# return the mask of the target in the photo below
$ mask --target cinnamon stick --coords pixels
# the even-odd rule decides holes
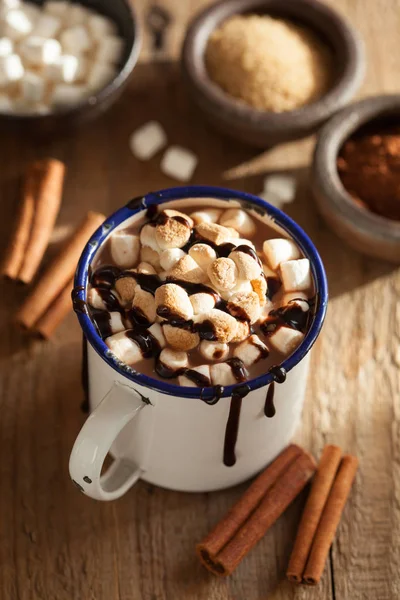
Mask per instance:
[[[289,580],[295,583],[301,583],[303,578],[303,573],[320,519],[340,463],[342,452],[338,446],[328,445],[324,448],[317,472],[314,478],[309,496],[306,503],[297,534],[294,546],[287,570],[287,576]]]
[[[34,326],[33,330],[45,339],[49,339],[58,326],[72,309],[71,293],[73,286],[73,281],[72,279],[65,288],[52,304],[42,317],[38,321]]]
[[[48,244],[61,204],[63,186],[65,171],[65,165],[60,161],[53,159],[45,159],[34,164],[34,168],[38,179],[35,186],[36,199],[32,225],[21,268],[18,274],[18,279],[24,283],[30,283],[36,273]]]
[[[221,550],[215,554],[210,554],[207,550],[208,545],[199,544],[197,548],[198,555],[205,566],[213,573],[222,576],[226,576],[232,573],[244,557],[257,543],[264,535],[269,528],[273,524],[305,486],[316,470],[316,464],[313,458],[305,451],[301,451],[287,466],[280,474],[272,486],[268,488],[260,503]]]
[[[355,456],[345,455],[342,460],[336,477],[324,509],[315,535],[310,554],[305,569],[303,579],[304,583],[311,585],[316,585],[319,581],[323,572],[330,547],[332,543],[354,480],[358,466],[358,461]]]
[[[21,307],[16,316],[16,321],[23,327],[29,329],[38,321],[57,297],[64,289],[73,277],[75,271],[82,251],[89,238],[105,219],[104,215],[93,212],[89,212],[82,223],[76,230],[59,255],[53,260]]]

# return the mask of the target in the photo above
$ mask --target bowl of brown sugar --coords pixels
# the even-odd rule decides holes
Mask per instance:
[[[353,247],[367,255],[377,257],[396,263],[400,263],[400,95],[385,95],[365,99],[341,110],[323,127],[319,135],[315,150],[312,171],[312,189],[320,212],[337,235],[344,239]]]
[[[363,46],[357,34],[349,24],[331,8],[315,0],[224,0],[213,5],[199,14],[189,27],[182,50],[182,65],[184,78],[195,103],[215,127],[234,138],[251,145],[264,148],[310,134],[352,98],[361,83],[366,68]]]

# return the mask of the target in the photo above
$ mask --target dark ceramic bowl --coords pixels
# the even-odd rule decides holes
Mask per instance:
[[[0,114],[0,129],[18,129],[26,134],[53,135],[92,119],[104,112],[119,98],[137,61],[141,43],[140,32],[136,15],[129,0],[82,0],[78,3],[110,18],[118,26],[118,33],[125,42],[123,55],[116,75],[113,80],[98,92],[77,104],[68,107],[64,107],[43,115],[29,114]],[[43,0],[29,0],[39,5],[43,4]]]
[[[353,29],[332,9],[316,0],[231,0],[225,0],[213,5],[196,17],[189,29],[183,46],[182,57],[183,73],[194,101],[216,127],[234,138],[254,146],[266,148],[278,143],[306,136],[314,131],[335,112],[342,107],[353,97],[363,78],[365,70],[365,61],[362,43]],[[334,55],[336,70],[331,88],[320,100],[296,110],[278,113],[256,110],[230,96],[209,79],[205,65],[204,56],[209,36],[224,20],[238,13],[249,13],[266,14],[295,21],[310,28],[329,45]]]
[[[337,156],[344,142],[360,127],[376,119],[392,117],[400,124],[400,95],[388,95],[368,98],[343,109],[326,124],[319,134],[315,150],[312,171],[312,188],[319,210],[331,228],[352,247],[370,256],[378,257],[396,263],[400,263],[400,221],[395,221],[376,214],[357,204],[343,186],[337,171]]]

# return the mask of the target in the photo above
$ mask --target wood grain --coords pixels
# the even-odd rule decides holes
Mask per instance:
[[[4,250],[18,200],[18,179],[27,160],[50,155],[68,162],[65,196],[57,226],[73,227],[88,209],[109,213],[133,196],[175,183],[159,171],[160,155],[145,164],[135,160],[127,149],[130,131],[152,117],[163,123],[171,142],[190,147],[201,158],[193,182],[225,185],[224,173],[230,173],[229,186],[252,192],[260,191],[264,172],[290,167],[299,177],[298,198],[287,210],[313,237],[324,259],[330,283],[331,299],[326,325],[313,355],[303,426],[296,439],[317,456],[325,443],[334,443],[359,456],[362,464],[322,581],[316,589],[295,588],[283,580],[304,498],[300,497],[227,581],[208,575],[197,561],[193,549],[239,495],[244,487],[211,494],[183,494],[157,489],[141,482],[118,502],[101,504],[84,497],[71,484],[68,474],[69,451],[85,416],[78,410],[83,397],[80,385],[80,330],[74,315],[70,315],[50,342],[31,342],[9,324],[11,315],[27,292],[23,288],[3,284],[0,296],[0,509],[0,599],[9,600],[287,600],[397,600],[400,592],[400,272],[383,263],[364,258],[338,240],[317,216],[308,188],[306,164],[313,141],[303,141],[261,156],[216,134],[198,117],[183,92],[177,68],[165,61],[176,56],[190,15],[209,2],[163,0],[173,19],[164,36],[164,47],[155,50],[151,34],[145,30],[142,60],[124,97],[108,114],[77,132],[45,143],[3,133],[0,147],[2,215],[0,222],[0,250]],[[360,95],[399,90],[400,54],[398,50],[399,0],[329,0],[357,26],[366,43],[369,62],[368,75]],[[145,20],[152,1],[135,0],[141,18]],[[55,250],[54,243],[45,256],[48,262]]]

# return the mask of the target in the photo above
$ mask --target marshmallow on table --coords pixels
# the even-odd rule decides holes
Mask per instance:
[[[194,315],[197,315],[206,312],[208,312],[214,308],[215,304],[215,299],[213,295],[209,293],[203,292],[199,292],[190,296],[190,301],[192,305],[193,309]]]
[[[167,271],[173,268],[180,259],[186,255],[184,251],[179,248],[171,248],[162,251],[160,255],[160,264],[163,269]]]
[[[175,284],[169,283],[161,286],[155,291],[155,301],[157,309],[157,313],[160,317],[167,318],[173,317],[184,320],[190,320],[193,316],[193,308],[187,293],[183,288]]]
[[[6,37],[0,37],[0,57],[8,56],[9,55],[13,53],[13,50],[14,46],[12,40]]]
[[[199,345],[200,341],[199,335],[190,331],[185,330],[178,327],[174,327],[168,324],[163,324],[163,332],[167,342],[173,349],[181,351],[187,351],[191,350],[195,348]]]
[[[215,342],[206,340],[202,340],[199,347],[200,354],[206,359],[210,361],[224,361],[229,355],[229,348],[228,344],[219,342]]]
[[[61,46],[57,40],[53,39],[46,39],[42,37],[34,36],[30,36],[20,43],[20,53],[22,56],[24,61],[30,65],[40,66],[49,65],[59,59],[61,52]]]
[[[60,35],[60,41],[64,51],[74,54],[88,51],[91,47],[92,44],[88,33],[85,27],[79,25],[64,30]]]
[[[70,9],[71,5],[69,1],[57,0],[48,0],[43,6],[45,11],[49,14],[60,17],[64,17],[68,9]]]
[[[207,280],[207,275],[204,270],[200,268],[196,262],[187,254],[179,260],[170,271],[169,275],[174,278],[193,283],[205,283]]]
[[[217,223],[222,213],[221,209],[208,208],[204,210],[196,211],[190,215],[196,225],[202,223]]]
[[[115,69],[111,66],[105,63],[97,62],[92,67],[89,72],[87,80],[89,86],[91,90],[96,91],[101,89],[111,82],[114,78],[116,74]]]
[[[311,276],[310,263],[308,259],[305,258],[297,260],[291,260],[281,263],[280,267],[283,284],[285,291],[300,291],[308,289],[311,285]]]
[[[134,308],[146,318],[149,323],[154,323],[156,319],[156,303],[153,295],[150,293],[144,290],[138,284],[135,289],[134,295],[132,303],[132,307]]]
[[[34,25],[33,30],[33,35],[45,38],[52,38],[56,37],[62,26],[62,22],[59,17],[48,14],[44,14],[42,13],[37,19]]]
[[[238,277],[238,270],[234,261],[229,258],[222,257],[215,260],[208,266],[207,273],[212,284],[219,290],[231,290],[237,285]]]
[[[294,241],[283,238],[278,238],[274,239],[271,239],[264,241],[263,248],[263,252],[269,266],[274,270],[276,270],[282,262],[297,259],[301,257],[301,253]]]
[[[131,150],[135,157],[141,160],[149,160],[167,144],[167,138],[164,130],[158,122],[154,121],[150,121],[145,124],[134,131],[130,138],[129,144]]]
[[[238,209],[229,209],[224,211],[219,221],[220,224],[227,227],[231,227],[238,231],[240,235],[247,236],[251,236],[255,234],[256,230],[256,226],[254,222],[248,214],[244,210]]]
[[[282,203],[289,203],[293,201],[296,193],[296,180],[293,176],[285,174],[281,175],[277,174],[275,175],[271,175],[267,177],[264,182],[264,193],[268,195],[269,194],[275,197],[280,199]]]
[[[199,243],[193,245],[189,250],[188,254],[193,258],[200,267],[206,270],[211,263],[217,259],[217,255],[214,249],[207,244]]]
[[[105,342],[113,354],[121,361],[129,365],[133,365],[143,359],[143,354],[138,344],[133,340],[126,336],[125,331],[123,332],[117,333],[107,338]]]
[[[267,357],[269,353],[267,346],[265,345],[257,335],[253,334],[245,340],[238,345],[233,352],[234,357],[238,358],[244,363],[245,367],[249,367],[261,359]]]
[[[24,69],[23,65],[19,56],[15,54],[12,54],[7,56],[0,58],[0,86],[6,86],[14,82],[21,80],[24,74]]]
[[[102,15],[98,14],[91,14],[88,19],[87,24],[90,32],[94,39],[101,42],[105,36],[112,35],[116,33],[116,26],[112,20]]]
[[[139,260],[140,248],[140,242],[139,237],[124,230],[115,232],[111,237],[110,246],[111,257],[113,261],[118,267],[125,268],[130,268],[135,266]]]
[[[111,66],[116,66],[120,61],[123,53],[124,45],[124,41],[120,38],[116,36],[113,35],[103,36],[99,41],[98,49],[96,55],[96,61],[98,62],[107,64]]]
[[[252,291],[250,292],[241,292],[237,293],[230,298],[227,306],[230,313],[234,316],[240,319],[244,319],[254,324],[259,318],[261,313],[261,308],[258,296],[256,292]]]
[[[166,344],[166,342],[162,327],[159,323],[154,323],[148,328],[148,332],[155,338],[159,345],[161,349],[165,348]]]
[[[28,105],[40,103],[43,99],[45,94],[46,88],[46,83],[45,79],[41,76],[35,73],[28,71],[26,71],[22,79],[21,84],[22,98]]]
[[[210,371],[211,381],[213,385],[219,385],[224,386],[234,385],[238,383],[233,373],[230,365],[224,362],[211,364],[210,367]]]
[[[204,377],[210,382],[210,365],[199,365],[201,366],[192,367],[190,370],[198,373]],[[197,387],[195,382],[189,377],[181,374],[178,378],[178,382],[180,386],[185,387]],[[198,386],[203,388],[203,385]]]
[[[88,91],[85,85],[76,85],[60,84],[55,86],[51,98],[51,103],[56,106],[63,106],[76,104],[80,102],[88,96]]]
[[[159,361],[166,367],[172,371],[176,371],[188,367],[188,357],[186,352],[179,351],[175,351],[168,348],[164,348],[161,352],[159,357]]]
[[[280,326],[282,327],[278,327],[274,333],[268,337],[268,344],[276,350],[282,354],[287,356],[295,350],[300,344],[304,338],[304,334],[300,331],[284,326]]]
[[[4,19],[4,27],[5,35],[15,41],[17,41],[23,38],[31,33],[33,28],[33,20],[29,16],[25,10],[21,8],[21,9],[10,10],[5,14]]]
[[[197,165],[198,159],[194,153],[180,146],[170,146],[165,153],[162,159],[160,167],[162,172],[168,176],[182,182],[186,182],[190,180]]]
[[[228,314],[218,309],[213,309],[207,313],[204,313],[195,317],[195,324],[200,325],[206,321],[207,323],[211,325],[213,338],[209,341],[217,341],[225,343],[229,343],[235,335],[237,330],[237,322],[235,318]]]

